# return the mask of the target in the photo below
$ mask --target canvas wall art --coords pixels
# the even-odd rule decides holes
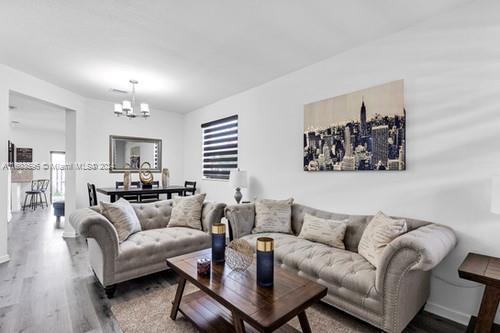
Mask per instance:
[[[303,149],[304,155],[303,166],[305,171],[366,171],[370,170],[385,171],[401,171],[406,169],[406,112],[404,104],[404,83],[402,79],[393,82],[308,104],[304,106],[304,120]]]

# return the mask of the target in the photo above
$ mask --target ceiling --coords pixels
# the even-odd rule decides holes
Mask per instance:
[[[52,105],[43,101],[16,93],[10,93],[9,100],[9,105],[15,107],[9,110],[9,121],[11,128],[12,128],[58,132],[65,132],[65,111],[63,108]]]
[[[470,0],[322,0],[185,0],[181,1],[167,0],[144,1],[134,0],[66,0],[17,0],[0,2],[0,62],[88,97],[112,101],[123,100],[123,95],[110,92],[110,88],[129,89],[128,80],[132,78],[140,81],[137,91],[139,99],[149,102],[153,108],[177,112],[188,112],[327,58],[361,44],[398,31],[437,14],[447,11]]]

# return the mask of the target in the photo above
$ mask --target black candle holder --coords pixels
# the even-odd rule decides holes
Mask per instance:
[[[267,237],[261,237],[257,239],[257,284],[262,287],[272,287],[274,278],[274,239]]]
[[[212,261],[216,263],[225,262],[226,233],[226,228],[225,224],[220,223],[212,225]]]

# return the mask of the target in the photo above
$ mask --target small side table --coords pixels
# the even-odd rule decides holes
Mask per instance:
[[[477,318],[472,315],[467,329],[467,333],[477,333],[500,332],[500,327],[494,324],[494,320],[500,299],[500,258],[497,258],[474,253],[469,253],[461,265],[458,270],[459,276],[464,279],[477,282],[486,285],[485,289]]]

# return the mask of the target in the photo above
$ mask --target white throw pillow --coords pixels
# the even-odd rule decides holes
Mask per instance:
[[[203,203],[205,199],[206,195],[205,193],[191,196],[183,197],[178,196],[174,198],[171,216],[167,227],[186,227],[195,229],[202,230],[202,225],[201,220]]]
[[[102,202],[100,204],[101,209],[101,213],[110,221],[115,228],[117,232],[119,239],[120,243],[124,241],[131,235],[142,230],[140,223],[134,209],[128,201],[122,198],[114,203],[110,203]]]
[[[372,219],[364,231],[358,247],[358,253],[371,263],[373,266],[378,267],[384,250],[387,245],[396,238],[407,231],[407,227],[406,220],[402,219],[394,219],[385,215],[385,214],[379,211]]]
[[[298,237],[299,238],[321,243],[333,247],[341,249],[345,249],[345,246],[343,242],[347,226],[347,220],[337,220],[320,218],[306,213],[304,216],[304,220],[301,231]]]
[[[292,234],[291,218],[293,198],[283,200],[278,200],[260,199],[255,202],[255,227],[252,232],[255,233],[274,232],[279,233],[285,233]]]

